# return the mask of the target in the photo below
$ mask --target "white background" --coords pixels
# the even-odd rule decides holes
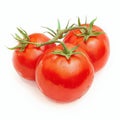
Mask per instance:
[[[120,11],[119,0],[67,0],[59,0],[61,1],[53,0],[1,0],[0,3],[0,120],[104,120],[120,120],[120,36]],[[109,60],[106,65],[102,70],[95,74],[94,82],[89,90],[82,98],[75,101],[71,103],[63,104],[52,101],[45,97],[40,91],[37,86],[35,82],[31,82],[23,79],[17,74],[13,67],[12,62],[12,55],[13,51],[8,50],[5,46],[11,46],[16,44],[11,35],[17,32],[16,27],[21,27],[26,30],[29,34],[43,31],[40,26],[47,26],[55,29],[57,24],[57,19],[60,19],[63,28],[69,18],[72,22],[76,22],[78,15],[84,23],[85,17],[87,17],[89,21],[97,17],[97,21],[94,23],[97,25],[104,29],[104,30],[108,35],[110,42],[110,55]]]

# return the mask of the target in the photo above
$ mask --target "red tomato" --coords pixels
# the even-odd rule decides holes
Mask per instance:
[[[88,37],[87,41],[86,39],[85,41],[83,36],[76,36],[76,34],[81,34],[82,32],[80,30],[76,29],[77,30],[73,30],[68,33],[64,39],[64,42],[67,43],[73,43],[71,44],[76,45],[80,44],[80,47],[84,49],[86,51],[90,58],[95,70],[96,71],[101,70],[99,69],[103,68],[107,61],[109,56],[110,48],[109,44],[109,40],[106,34],[105,33],[95,36],[90,35],[92,36]],[[93,25],[92,30],[94,32],[104,32],[100,27]],[[85,26],[89,27],[89,24],[86,24],[84,25],[81,26]]]
[[[51,45],[48,45],[40,47],[39,48],[32,44],[28,44],[24,51],[20,51],[20,49],[16,49],[14,52],[13,57],[13,63],[14,67],[19,75],[21,75],[23,78],[31,80],[35,80],[35,71],[36,63],[39,57],[43,55],[44,51],[49,48],[55,46],[55,44]],[[50,39],[48,37],[43,34],[39,33],[37,33],[29,35],[30,42],[37,42],[39,43],[46,42]]]
[[[86,92],[91,85],[94,75],[94,70],[93,66],[87,56],[82,49],[80,49],[75,50],[82,53],[80,54],[76,54],[72,55],[68,60],[67,58],[61,55],[54,54],[51,52],[58,50],[62,50],[62,49],[61,45],[54,47],[47,50],[42,58],[38,64],[36,68],[36,82],[40,89],[42,89],[43,93],[50,98],[56,101],[61,102],[69,102],[79,98],[86,93]],[[74,47],[74,46],[70,44],[66,44],[69,49]]]

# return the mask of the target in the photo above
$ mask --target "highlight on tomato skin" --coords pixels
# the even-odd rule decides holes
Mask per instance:
[[[49,98],[55,101],[60,102],[70,102],[75,100],[79,98],[85,94],[87,92],[91,85],[93,81],[94,75],[94,70],[93,66],[90,61],[86,54],[85,52],[84,54],[84,50],[80,49],[80,48],[76,50],[76,52],[80,52],[83,54],[77,54],[73,55],[68,59],[63,56],[57,54],[53,54],[52,51],[61,50],[62,50],[62,48],[61,46],[57,46],[52,48],[51,48],[47,51],[46,52],[38,64],[36,68],[36,73],[35,71],[36,78],[36,82],[38,86],[45,95]],[[70,44],[66,44],[69,49],[73,47],[74,46]]]
[[[79,30],[78,29],[70,31],[66,36],[63,41],[66,43],[70,43],[74,45],[78,45],[79,44],[81,48],[85,50],[90,58],[96,72],[100,70],[104,67],[108,60],[110,53],[110,48],[109,39],[106,33],[99,27],[95,25],[92,26],[92,31],[96,32],[97,34],[92,36],[92,35],[88,37],[88,38],[86,41],[84,35],[82,36],[79,35],[84,34]],[[91,25],[89,24],[83,24],[80,26],[84,26],[88,27]],[[103,34],[98,34],[98,33],[102,33]],[[78,35],[80,36],[77,36]]]

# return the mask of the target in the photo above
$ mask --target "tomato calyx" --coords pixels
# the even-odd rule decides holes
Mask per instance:
[[[89,26],[87,26],[87,22],[86,20],[85,25],[83,25],[86,29],[87,30],[83,29],[80,29],[81,33],[79,34],[74,34],[79,37],[84,37],[84,42],[86,42],[90,37],[97,36],[101,34],[104,34],[104,32],[93,31],[93,27],[94,23],[96,20],[96,18],[94,19],[90,22]],[[80,20],[78,17],[78,26],[81,26]]]
[[[20,43],[16,46],[15,47],[9,48],[11,50],[19,49],[21,52],[24,51],[27,46],[29,44],[29,40],[31,39],[29,37],[26,31],[21,28],[17,28],[18,32],[20,33],[21,36],[18,35],[18,34],[12,35],[16,41],[17,40]],[[22,36],[22,37],[21,36]]]
[[[69,60],[69,59],[72,55],[79,54],[81,53],[79,52],[74,51],[79,47],[79,45],[74,47],[70,49],[67,48],[64,42],[58,41],[56,42],[58,42],[62,45],[63,49],[64,50],[56,50],[51,53],[59,55],[66,57],[67,60]]]

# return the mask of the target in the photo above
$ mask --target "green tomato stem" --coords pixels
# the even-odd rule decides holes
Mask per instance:
[[[63,48],[64,48],[64,52],[67,53],[68,53],[67,47],[65,46],[63,42],[59,42],[58,39],[62,39],[69,31],[77,29],[84,29],[84,31],[88,32],[86,27],[82,26],[74,26],[74,24],[73,24],[69,27],[68,28],[68,24],[65,29],[60,29],[60,26],[56,33],[54,33],[55,35],[52,39],[47,42],[41,43],[42,44],[35,42],[31,42],[29,37],[26,31],[21,28],[17,28],[20,33],[23,37],[21,38],[19,35],[15,34],[15,36],[13,36],[19,43],[20,44],[12,48],[10,48],[8,49],[14,50],[15,49],[19,49],[20,51],[24,51],[28,44],[32,44],[37,46],[35,47],[39,47],[50,44],[57,43],[58,40],[58,43],[62,44]],[[52,31],[51,28],[50,30]],[[49,29],[48,27],[47,29]]]
[[[57,42],[62,44],[62,46],[65,46],[63,44],[64,43],[57,40],[63,38],[63,34],[67,33],[72,30],[78,29],[82,29],[87,30],[86,27],[81,26],[77,26],[75,27],[61,30],[58,31],[55,37],[47,42],[44,42],[40,44],[35,42],[25,41],[23,41],[24,43],[33,44],[37,46],[38,47],[39,47],[50,44],[57,43]]]

